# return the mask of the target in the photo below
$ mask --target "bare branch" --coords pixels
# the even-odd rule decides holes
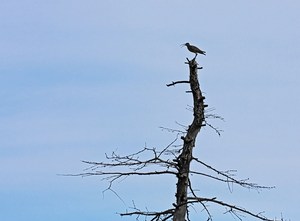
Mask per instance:
[[[185,83],[189,84],[190,82],[191,81],[186,81],[182,80],[184,81],[174,81],[176,82],[172,81],[172,83],[168,84],[166,84],[167,87],[174,86],[177,84]]]
[[[236,212],[242,212],[240,213],[246,214],[258,219],[265,221],[281,221],[277,219],[270,219],[262,215],[262,212],[258,213],[254,213],[248,210],[241,207],[226,203],[222,201],[218,200],[215,197],[213,198],[192,197],[188,197],[188,203],[203,202],[208,202],[220,205],[221,206],[228,208],[227,212],[228,212],[235,215],[236,216],[240,219],[241,219],[240,215]]]
[[[175,129],[163,127],[159,127],[160,129],[165,130],[168,132],[175,133],[185,134],[186,132],[187,131],[183,131]]]
[[[152,217],[151,221],[157,220],[164,221],[165,221],[172,217],[174,213],[174,209],[168,209],[163,211],[157,212],[156,211],[152,212],[146,211],[142,211],[134,207],[133,210],[135,211],[131,212],[120,213],[121,216],[130,216],[134,215],[140,217],[138,216]]]
[[[212,220],[212,216],[206,205],[201,201],[199,201],[197,202],[201,204],[203,208],[206,212],[208,216],[208,220]],[[189,189],[190,189],[193,196],[193,197],[198,198],[194,191],[192,187],[192,184],[189,178]]]
[[[207,125],[211,128],[220,136],[221,136],[221,132],[223,132],[223,130],[221,130],[216,127],[215,127],[211,124],[206,121],[208,120],[205,120],[205,124]]]
[[[136,152],[136,153],[125,156],[121,156],[117,154],[114,151],[110,156],[106,155],[106,159],[110,160],[112,162],[101,162],[83,161],[84,163],[92,165],[91,167],[87,168],[87,170],[91,170],[93,171],[100,168],[107,168],[105,167],[111,168],[122,167],[129,168],[134,171],[140,170],[147,167],[147,166],[152,165],[164,167],[169,168],[175,168],[176,164],[173,162],[167,159],[165,160],[161,158],[162,154],[166,154],[168,149],[175,141],[174,141],[164,149],[162,151],[158,151],[154,148],[146,148],[146,146],[143,150]],[[140,159],[142,155],[143,154],[151,154],[153,157],[149,159],[144,160]],[[86,173],[87,176],[90,173]]]
[[[276,188],[273,186],[269,187],[267,186],[263,186],[253,183],[246,182],[250,179],[245,179],[239,180],[235,179],[231,173],[229,173],[233,171],[227,171],[223,172],[219,170],[218,170],[211,166],[201,161],[197,158],[193,157],[193,160],[213,171],[218,175],[225,178],[226,179],[219,178],[215,176],[212,176],[207,174],[194,171],[191,171],[191,174],[192,173],[208,177],[224,182],[229,183],[237,184],[243,187],[251,189],[269,189]]]

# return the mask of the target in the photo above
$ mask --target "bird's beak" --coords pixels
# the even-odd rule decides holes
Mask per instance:
[[[181,47],[184,47],[185,45],[186,44],[182,44]]]

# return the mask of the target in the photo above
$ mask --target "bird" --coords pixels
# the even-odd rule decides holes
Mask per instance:
[[[190,43],[184,43],[186,44],[182,44],[182,47],[186,46],[189,51],[196,54],[195,57],[196,57],[198,53],[201,54],[206,55],[206,52],[193,45],[188,44]]]

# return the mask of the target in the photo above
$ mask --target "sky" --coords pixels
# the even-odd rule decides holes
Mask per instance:
[[[1,0],[0,5],[0,164],[0,220],[10,221],[31,220],[58,221],[135,220],[134,216],[127,219],[118,215],[132,205],[132,200],[142,208],[166,210],[174,201],[176,179],[170,177],[132,178],[116,184],[114,189],[124,202],[111,192],[101,193],[109,185],[99,177],[65,177],[57,174],[81,173],[86,167],[81,160],[102,161],[106,153],[114,151],[124,154],[135,152],[145,146],[163,148],[174,139],[174,134],[163,131],[158,127],[181,129],[180,124],[187,125],[191,123],[192,115],[188,109],[192,101],[186,85],[167,88],[166,83],[188,79],[188,66],[183,63],[194,55],[179,46],[187,42],[194,44],[207,52],[207,56],[198,56],[197,61],[203,68],[199,74],[201,88],[206,97],[206,102],[224,121],[210,121],[213,125],[223,130],[221,137],[207,127],[200,131],[194,152],[198,158],[221,170],[236,169],[238,178],[247,178],[262,185],[277,186],[273,190],[252,191],[235,187],[231,193],[226,185],[213,183],[208,180],[195,178],[195,185],[205,197],[214,197],[259,212],[265,211],[267,216],[295,220],[299,217],[300,185],[299,143],[300,117],[300,87],[300,43],[300,2],[295,0],[211,1],[161,1],[155,0],[149,1],[43,0]],[[224,210],[211,206],[215,220],[234,220],[229,214],[223,215]],[[200,207],[193,212],[194,220],[207,220]]]

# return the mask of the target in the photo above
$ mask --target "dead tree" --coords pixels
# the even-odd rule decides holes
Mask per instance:
[[[204,110],[206,106],[204,103],[204,98],[200,89],[197,72],[197,63],[195,59],[188,61],[190,71],[190,75],[189,82],[191,90],[193,97],[193,112],[194,118],[192,123],[189,127],[187,131],[186,135],[181,137],[183,141],[183,147],[181,152],[179,156],[175,160],[178,172],[177,173],[178,182],[177,183],[176,197],[176,201],[174,214],[173,221],[184,221],[186,216],[188,203],[188,189],[190,181],[189,179],[190,169],[190,165],[193,158],[193,149],[195,145],[196,138],[205,120],[204,114]]]
[[[191,124],[183,131],[164,128],[178,134],[172,143],[161,150],[145,147],[141,150],[135,153],[123,156],[119,155],[114,152],[110,155],[106,155],[106,162],[100,162],[82,161],[90,166],[84,173],[76,174],[76,176],[100,176],[109,183],[106,190],[114,191],[112,187],[115,182],[130,176],[146,176],[171,175],[177,177],[176,192],[175,194],[176,200],[169,208],[159,211],[145,211],[140,209],[134,205],[131,210],[124,213],[120,213],[121,216],[136,216],[136,220],[143,216],[145,220],[158,221],[165,221],[169,220],[178,221],[183,221],[190,220],[189,215],[189,206],[196,204],[200,204],[207,215],[207,221],[212,220],[212,215],[208,207],[211,203],[225,208],[227,213],[231,214],[242,220],[242,214],[251,216],[259,220],[268,221],[284,221],[281,219],[273,219],[265,217],[261,212],[252,212],[242,207],[222,201],[215,196],[211,197],[205,197],[197,195],[192,185],[190,175],[196,175],[231,185],[238,185],[250,189],[269,189],[274,187],[261,186],[251,182],[247,179],[236,179],[232,171],[222,171],[215,168],[200,160],[192,154],[195,146],[197,136],[203,126],[209,125],[219,134],[219,130],[215,128],[207,122],[207,118],[211,116],[205,112],[207,106],[204,102],[205,98],[201,91],[197,72],[203,67],[199,67],[195,59],[189,60],[188,58],[186,63],[189,67],[189,80],[171,82],[168,87],[180,84],[189,84],[191,93],[193,97],[193,105],[192,110],[194,119]],[[208,169],[209,173],[204,173],[191,169],[191,163],[192,161]],[[180,141],[179,137],[184,143],[179,146],[174,144]]]

